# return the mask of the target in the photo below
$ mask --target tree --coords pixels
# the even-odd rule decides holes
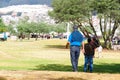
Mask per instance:
[[[38,23],[34,22],[28,22],[28,19],[26,18],[22,19],[21,19],[18,24],[17,26],[17,30],[20,37],[21,36],[27,35],[28,37],[28,39],[30,39],[30,35],[32,32],[32,35],[35,35],[35,40],[37,40],[40,33],[44,33],[42,34],[47,33],[49,33],[52,29],[51,28],[52,26],[47,24],[47,23],[42,22]]]
[[[56,32],[61,33],[62,33],[66,32],[65,23],[59,23],[61,24],[57,24],[56,27],[55,25],[53,30]]]
[[[32,23],[31,25],[28,21],[29,20],[27,16],[23,17],[25,18],[19,20],[18,24],[16,26],[17,31],[18,35],[19,38],[24,39],[27,34],[28,38],[29,40],[30,38],[30,33],[32,33],[34,29],[34,28],[31,27]]]
[[[17,35],[16,26],[17,24],[18,23],[12,20],[11,19],[8,26],[7,24],[7,32],[11,33],[9,34],[12,35]]]
[[[72,22],[74,24],[78,24],[80,29],[87,38],[91,33],[97,37],[98,37],[98,34],[96,33],[96,29],[100,29],[101,33],[102,33],[102,37],[104,41],[104,47],[108,47],[106,46],[109,45],[108,48],[110,48],[110,40],[112,39],[114,35],[117,28],[119,27],[120,23],[120,3],[118,1],[120,0],[53,0],[52,4],[53,8],[53,11],[49,12],[49,15],[55,19],[57,23],[58,22],[64,22],[62,21]],[[93,17],[93,12],[97,11],[95,12],[97,12],[97,16],[98,16],[97,18],[99,22],[99,24],[97,24],[97,26],[94,25],[92,15]],[[89,30],[87,29],[88,27],[89,29]],[[106,42],[108,42],[109,40],[109,43]],[[93,31],[90,31],[91,30]]]
[[[92,15],[90,12],[91,12],[91,8],[88,7],[90,7],[89,5],[89,1],[87,0],[82,1],[84,0],[74,0],[76,1],[72,0],[53,0],[52,7],[53,5],[53,11],[49,12],[49,15],[55,19],[57,23],[58,22],[64,22],[62,21],[68,22],[72,22],[74,24],[78,24],[80,29],[83,33],[85,36],[90,36],[88,35],[89,33],[89,32],[86,27],[87,25],[87,27],[91,25],[88,25],[89,19]],[[94,32],[95,32],[95,31],[93,28]]]
[[[119,0],[104,0],[100,1],[102,0],[97,1],[95,0],[91,3],[94,4],[90,6],[94,9],[92,10],[96,10],[98,14],[99,22],[100,30],[103,36],[102,35],[104,42],[104,46],[110,48],[111,48],[111,43],[110,43],[112,39],[114,37],[115,31],[116,31],[119,26],[120,28],[120,5]],[[107,43],[108,41],[109,43]]]
[[[7,26],[7,30],[10,34],[11,35],[16,35],[17,33],[12,25],[11,24]]]
[[[7,27],[3,22],[1,18],[0,21],[0,32],[6,32],[7,28]]]
[[[38,23],[38,32],[41,33],[49,33],[50,32],[50,28],[51,26],[46,23],[42,22]]]

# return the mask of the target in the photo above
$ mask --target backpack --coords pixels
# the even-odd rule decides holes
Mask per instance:
[[[86,43],[84,47],[85,53],[85,55],[89,56],[90,55],[94,55],[94,50],[91,44],[90,43]]]
[[[83,41],[83,37],[81,33],[78,31],[73,31],[71,35],[72,35],[71,43],[72,42],[76,42],[74,41],[81,42]]]

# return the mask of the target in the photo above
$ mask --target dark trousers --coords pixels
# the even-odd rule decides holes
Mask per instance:
[[[89,66],[90,72],[94,71],[93,70],[93,56],[91,55],[92,56],[87,56],[85,55],[84,68],[84,72],[86,72]]]
[[[71,46],[70,48],[70,52],[71,62],[73,70],[74,71],[78,71],[78,61],[80,53],[80,47],[78,46]]]

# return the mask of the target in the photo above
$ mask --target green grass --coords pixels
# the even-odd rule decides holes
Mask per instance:
[[[29,40],[17,41],[13,41],[9,40],[4,42],[0,42],[0,70],[39,70],[56,71],[72,71],[71,66],[70,60],[69,49],[65,49],[65,45],[67,41],[68,40],[60,39],[52,39],[50,40],[40,40],[36,41],[32,40],[28,41]],[[119,51],[114,54],[112,53],[115,51],[104,51],[104,53],[105,57],[98,59],[99,58],[94,58],[94,72],[99,73],[120,73],[120,68],[119,70],[120,64],[120,60],[119,55],[120,57],[120,53]],[[79,71],[83,72],[84,57],[82,53],[81,52],[79,63]],[[114,56],[116,54],[119,56]]]

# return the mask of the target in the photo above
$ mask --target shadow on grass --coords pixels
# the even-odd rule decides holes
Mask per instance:
[[[100,73],[98,72],[103,73],[120,73],[120,64],[113,63],[111,64],[103,64],[105,63],[98,65],[94,64],[94,72]]]
[[[71,66],[64,65],[56,64],[48,64],[46,65],[42,64],[35,67],[37,68],[33,70],[41,70],[54,71],[71,71]]]
[[[93,73],[120,73],[120,64],[102,64],[98,65],[94,64],[94,69]],[[53,64],[48,64],[46,65],[43,64],[36,66],[36,68],[32,70],[39,70],[52,71],[67,71],[65,72],[69,71],[72,72],[72,66],[67,65]],[[83,72],[83,66],[79,66],[79,72]]]
[[[49,48],[56,48],[61,49],[65,49],[65,45],[47,45],[44,47]]]

